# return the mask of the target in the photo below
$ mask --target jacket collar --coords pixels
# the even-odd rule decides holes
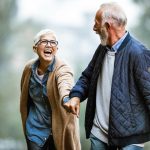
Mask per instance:
[[[124,40],[120,46],[117,51],[118,52],[124,49],[125,46],[126,48],[127,43],[130,41],[131,37],[129,33],[128,31],[128,33]]]

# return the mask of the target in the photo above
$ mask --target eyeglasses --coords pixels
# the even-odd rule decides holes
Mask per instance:
[[[39,41],[36,45],[40,44],[45,46],[49,43],[51,47],[54,47],[58,45],[58,41],[53,40],[47,41],[49,40],[39,40]]]

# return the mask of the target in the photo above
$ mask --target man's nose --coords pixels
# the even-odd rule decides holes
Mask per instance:
[[[96,28],[94,24],[93,29],[95,32],[96,30]]]

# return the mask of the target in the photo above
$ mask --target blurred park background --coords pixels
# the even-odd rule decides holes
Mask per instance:
[[[0,90],[0,150],[26,150],[25,140],[24,140],[21,123],[19,108],[20,80],[25,63],[30,59],[37,56],[33,52],[32,47],[34,35],[40,30],[44,28],[50,28],[54,30],[58,36],[59,42],[59,48],[58,55],[59,55],[72,66],[75,76],[75,81],[77,80],[82,71],[90,60],[99,43],[99,38],[92,30],[93,27],[95,14],[101,3],[109,1],[107,0],[38,0],[0,0],[0,85],[1,83]],[[114,0],[121,4],[127,14],[128,22],[127,30],[131,32],[133,36],[142,41],[146,46],[150,48],[150,4],[149,0]],[[84,124],[84,115],[86,102],[81,104],[80,123],[80,129],[82,149],[85,150],[89,150],[90,144],[89,140],[85,140]],[[146,142],[145,150],[150,150],[150,144]]]

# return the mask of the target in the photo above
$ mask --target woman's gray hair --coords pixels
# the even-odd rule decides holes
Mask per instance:
[[[120,6],[116,3],[114,2],[110,2],[112,3],[105,3],[100,6],[100,9],[102,13],[102,17],[103,23],[108,22],[114,24],[112,25],[121,26],[126,26],[127,22],[127,18],[125,13],[121,7],[122,6]]]
[[[53,35],[56,41],[57,41],[57,37],[54,31],[50,29],[43,29],[37,33],[34,38],[34,45],[36,45],[39,41],[41,38],[41,36],[43,36],[47,34],[49,34]]]

